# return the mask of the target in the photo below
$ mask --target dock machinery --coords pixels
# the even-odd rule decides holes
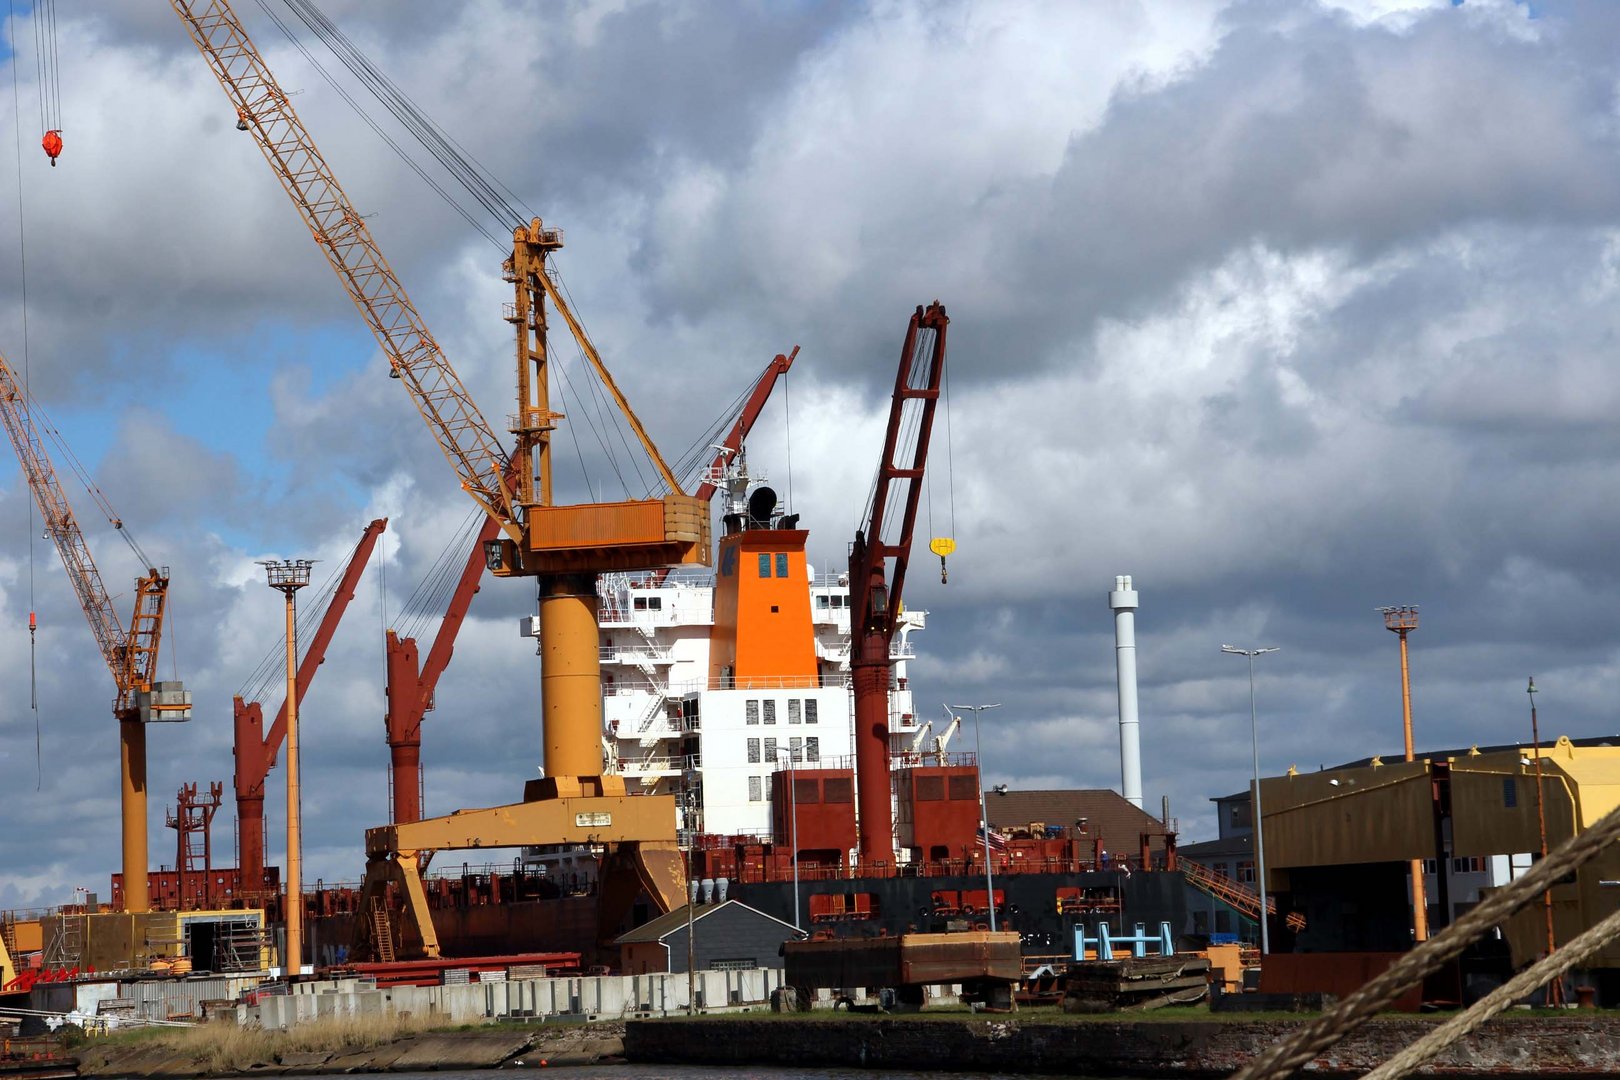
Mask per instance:
[[[622,778],[605,773],[601,739],[596,574],[709,563],[712,554],[708,505],[683,490],[623,396],[550,275],[547,260],[563,243],[562,231],[536,219],[512,222],[512,248],[502,270],[515,295],[506,315],[516,336],[518,401],[508,427],[516,446],[509,456],[470,396],[336,179],[227,0],[171,0],[172,6],[231,101],[239,129],[250,133],[367,324],[472,499],[496,520],[500,532],[484,546],[487,568],[496,575],[537,578],[543,662],[541,681],[545,778],[526,782],[523,802],[368,830],[364,903],[382,915],[388,883],[396,884],[405,903],[400,952],[440,955],[420,877],[433,852],[448,848],[607,844],[599,926],[610,933],[642,887],[661,911],[685,901],[674,796],[627,796]],[[551,435],[562,415],[550,407],[547,302],[564,322],[654,465],[668,494],[648,499],[560,506],[552,500]],[[376,953],[373,933],[395,933],[385,919],[362,919],[361,950]]]
[[[133,914],[149,910],[146,724],[156,721],[183,721],[191,719],[190,695],[179,682],[155,681],[169,584],[168,568],[154,568],[97,490],[91,493],[113,524],[126,538],[146,571],[136,580],[134,604],[128,630],[119,618],[34,423],[26,390],[0,355],[0,420],[10,437],[49,536],[55,545],[117,689],[112,711],[119,723],[123,876],[125,909]]]

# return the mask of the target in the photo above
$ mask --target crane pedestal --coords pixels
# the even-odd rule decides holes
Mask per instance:
[[[124,907],[127,912],[138,913],[149,911],[146,754],[146,727],[138,715],[119,717],[122,827],[122,864]]]

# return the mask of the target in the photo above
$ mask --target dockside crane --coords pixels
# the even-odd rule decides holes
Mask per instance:
[[[0,422],[6,428],[50,538],[56,547],[117,689],[112,711],[119,723],[122,837],[122,877],[125,910],[134,913],[149,911],[146,724],[155,721],[183,721],[191,719],[190,696],[181,683],[155,681],[170,579],[168,569],[154,567],[127,533],[123,533],[146,570],[136,581],[132,615],[127,629],[118,616],[50,459],[40,439],[26,391],[7,362],[0,355]],[[124,530],[121,522],[98,492],[91,491],[117,529]]]
[[[595,843],[617,847],[604,870],[601,922],[609,932],[642,887],[662,911],[682,901],[686,891],[675,836],[676,807],[673,796],[626,796],[622,778],[604,772],[595,577],[600,572],[649,570],[711,561],[708,506],[683,491],[612,378],[554,280],[547,260],[563,245],[563,232],[536,219],[512,222],[512,248],[502,273],[515,290],[506,316],[516,335],[518,401],[508,428],[516,443],[510,458],[480,413],[344,192],[226,0],[170,2],[235,108],[238,128],[250,133],[364,319],[469,494],[496,522],[500,533],[483,545],[487,569],[498,575],[537,578],[543,664],[541,683],[545,777],[526,783],[523,803],[367,830],[366,900],[376,912],[391,881],[404,895],[409,928],[428,957],[439,953],[419,875],[434,851],[447,848]],[[550,405],[547,304],[559,315],[659,474],[668,493],[647,499],[560,506],[552,501],[551,435],[562,416]]]
[[[265,876],[265,837],[263,811],[266,781],[286,737],[287,703],[284,698],[267,734],[264,730],[264,716],[260,701],[247,702],[239,695],[233,698],[234,730],[234,781],[238,834],[238,864],[241,887],[250,893],[271,891]],[[378,518],[367,524],[298,667],[295,682],[296,700],[300,705],[354,594],[377,541],[387,525],[387,518]]]
[[[919,305],[910,320],[901,353],[882,454],[863,529],[857,531],[850,555],[849,576],[860,860],[867,864],[888,864],[894,859],[890,769],[889,695],[892,679],[891,644],[899,622],[903,592],[933,421],[944,373],[948,319],[944,307],[936,301],[925,309]]]

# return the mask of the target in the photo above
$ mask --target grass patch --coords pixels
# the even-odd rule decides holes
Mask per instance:
[[[247,1071],[251,1066],[279,1062],[283,1055],[295,1053],[339,1054],[366,1051],[414,1034],[445,1026],[444,1017],[384,1014],[360,1016],[324,1017],[298,1024],[285,1031],[240,1026],[230,1021],[211,1022],[184,1029],[164,1028],[148,1039],[194,1061],[204,1070],[213,1073],[235,1073]]]

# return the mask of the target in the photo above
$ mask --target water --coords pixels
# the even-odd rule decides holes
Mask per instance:
[[[695,1066],[617,1064],[538,1068],[533,1071],[549,1077],[560,1077],[569,1080],[697,1080],[721,1073],[736,1080],[935,1080],[946,1077],[956,1080],[1000,1080],[1008,1074],[994,1073],[943,1073],[879,1070],[841,1069],[800,1069],[742,1066]],[[491,1080],[495,1073],[485,1070],[467,1072],[387,1073],[391,1080]],[[509,1066],[499,1071],[503,1076],[519,1070]],[[287,1077],[283,1080],[301,1080],[296,1077]]]

